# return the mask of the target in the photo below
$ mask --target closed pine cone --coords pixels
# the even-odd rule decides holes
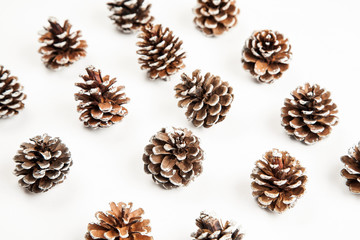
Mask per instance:
[[[150,10],[151,4],[144,4],[144,0],[115,0],[115,1],[107,3],[108,7],[114,13],[110,17],[115,23],[120,31],[126,33],[130,33],[135,31],[139,29],[143,26],[153,21],[154,18],[150,15]]]
[[[260,207],[280,213],[288,209],[294,205],[298,198],[302,196],[305,191],[305,185],[307,181],[307,176],[304,174],[305,170],[296,159],[290,156],[288,152],[284,151],[280,151],[276,148],[271,151],[266,152],[262,159],[258,160],[251,176],[254,181],[252,183],[253,195],[257,200]]]
[[[111,210],[106,212],[97,212],[95,216],[97,217],[98,223],[92,223],[88,224],[88,231],[85,236],[85,240],[119,240],[123,239],[128,240],[151,240],[154,238],[146,235],[151,232],[151,227],[149,226],[150,220],[141,218],[145,211],[141,208],[133,211],[132,210],[133,203],[126,204],[121,202],[117,204],[111,201],[110,206]]]
[[[271,83],[275,80],[280,78],[285,71],[289,68],[289,64],[292,54],[291,50],[291,46],[287,38],[284,38],[284,36],[276,31],[269,30],[255,31],[252,36],[247,40],[243,49],[242,61],[244,69],[248,70],[259,82]]]
[[[226,31],[233,27],[237,24],[237,16],[241,10],[236,7],[236,0],[198,0],[198,6],[195,10],[196,17],[194,19],[195,24],[196,24],[198,29],[204,33],[209,36],[215,36],[223,34]]]
[[[95,129],[108,127],[122,120],[127,115],[128,111],[123,105],[130,101],[123,92],[124,86],[113,86],[116,82],[116,78],[110,79],[109,75],[102,77],[100,70],[96,70],[92,67],[88,67],[86,70],[88,75],[81,76],[85,82],[83,83],[76,83],[75,85],[81,88],[80,92],[75,94],[75,99],[80,101],[77,110],[81,114],[79,119],[83,122],[86,127],[94,128]]]
[[[182,75],[182,82],[175,86],[176,98],[180,98],[178,106],[182,108],[187,108],[186,117],[197,127],[202,127],[208,128],[224,120],[231,106],[231,104],[234,98],[233,92],[233,88],[226,82],[221,81],[220,77],[207,73],[203,78],[200,74],[200,70],[196,70],[192,73],[192,77],[187,76],[184,72]]]
[[[65,180],[72,162],[71,155],[67,147],[63,144],[59,138],[53,138],[45,134],[44,135],[31,138],[31,142],[21,144],[21,148],[18,152],[18,154],[13,158],[16,163],[15,175],[20,177],[19,184],[31,192],[38,193],[47,191],[56,185],[61,183]]]
[[[306,83],[304,87],[301,86],[295,89],[291,94],[294,98],[292,99],[285,98],[285,106],[281,109],[282,124],[289,135],[307,144],[312,144],[323,139],[331,133],[332,127],[338,123],[338,118],[336,115],[338,112],[336,103],[335,105],[330,98],[330,93],[316,84],[312,85]]]
[[[81,58],[86,56],[86,52],[87,44],[85,40],[80,40],[81,35],[81,31],[70,32],[72,26],[67,19],[62,27],[55,18],[49,18],[50,26],[45,28],[44,27],[45,31],[41,33],[41,36],[38,41],[44,44],[38,51],[43,55],[42,60],[47,67],[53,69],[70,65]]]
[[[149,24],[144,27],[138,37],[142,39],[141,41],[136,44],[141,48],[136,52],[140,55],[139,62],[141,65],[141,69],[144,69],[148,71],[148,74],[151,79],[158,79],[168,80],[169,77],[185,67],[183,60],[185,57],[185,52],[181,50],[182,42],[172,34],[174,33],[167,28],[163,29],[162,25],[155,25]]]
[[[4,69],[4,67],[0,65],[0,118],[7,118],[17,114],[24,108],[23,100],[25,100],[26,96],[23,92],[23,86],[18,83],[18,78],[14,76],[10,76],[10,71]]]
[[[341,175],[345,178],[347,179],[346,184],[351,192],[356,194],[360,194],[360,143],[359,141],[358,145],[353,147],[349,149],[349,153],[341,158],[341,160],[344,164],[345,166],[343,170],[342,168]]]
[[[198,138],[192,134],[191,130],[178,128],[170,128],[166,129],[164,128],[150,139],[150,143],[145,148],[145,152],[143,156],[144,165],[144,169],[147,174],[152,174],[154,182],[166,189],[170,189],[187,185],[197,177],[202,171],[203,151],[199,145],[200,143]]]
[[[196,220],[196,224],[199,229],[191,235],[194,240],[241,240],[245,234],[240,233],[240,229],[236,227],[234,223],[226,221],[224,226],[219,219],[218,219],[202,211],[200,217]]]

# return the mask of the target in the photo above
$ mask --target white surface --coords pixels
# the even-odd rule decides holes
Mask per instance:
[[[214,211],[224,219],[232,219],[242,225],[246,240],[269,239],[283,240],[324,239],[358,239],[358,215],[360,211],[359,197],[350,193],[339,173],[342,167],[340,157],[347,153],[347,149],[360,140],[360,130],[358,105],[360,84],[358,70],[359,59],[358,2],[351,0],[305,0],[300,2],[283,0],[239,0],[238,5],[241,9],[238,26],[219,38],[207,38],[194,28],[192,9],[197,1],[153,0],[152,12],[157,22],[171,28],[184,42],[183,46],[187,53],[185,72],[190,73],[197,68],[219,75],[234,87],[235,99],[226,120],[210,129],[196,129],[186,120],[183,109],[178,108],[173,89],[180,79],[180,73],[173,76],[169,82],[147,80],[145,72],[139,69],[136,52],[137,35],[124,35],[117,31],[109,18],[105,1],[73,0],[52,1],[48,0],[2,0],[0,19],[1,38],[0,43],[0,63],[20,79],[28,96],[25,109],[17,116],[7,120],[0,120],[0,187],[1,239],[74,240],[83,239],[88,223],[96,220],[94,215],[97,210],[107,211],[109,201],[133,201],[135,206],[145,208],[145,217],[150,218],[155,240],[189,240],[191,232],[196,231],[195,220],[203,209]],[[159,188],[143,170],[142,152],[150,137],[164,126],[188,127],[200,138],[206,155],[203,174],[186,188],[168,191]],[[306,167],[309,180],[306,194],[299,200],[294,208],[281,215],[270,213],[258,207],[251,194],[250,175],[256,160],[273,147],[288,151]],[[307,81],[319,84],[332,92],[332,97],[339,109],[339,123],[329,138],[312,146],[307,146],[290,139],[280,125],[280,109],[291,91]],[[65,182],[44,194],[28,194],[17,185],[17,179],[12,173],[15,165],[12,159],[22,142],[44,132],[60,137],[72,152],[74,164]],[[88,65],[93,65],[112,77],[118,77],[118,84],[124,84],[131,101],[128,105],[129,114],[122,122],[107,129],[92,131],[84,128],[78,118],[74,93],[78,91],[74,84]],[[257,84],[241,66],[241,51],[246,38],[255,30],[265,28],[278,30],[288,37],[292,44],[293,58],[290,68],[280,80],[271,85]],[[61,20],[69,19],[75,31],[80,29],[88,43],[87,57],[67,68],[54,72],[44,68],[37,50],[40,46],[37,33],[47,22],[48,16],[54,16]]]

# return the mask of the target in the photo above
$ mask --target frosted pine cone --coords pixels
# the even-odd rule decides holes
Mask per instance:
[[[116,205],[113,201],[110,204],[111,210],[106,212],[97,212],[95,216],[97,217],[98,223],[92,223],[88,224],[88,231],[85,236],[85,240],[119,240],[123,239],[130,240],[153,240],[153,237],[146,235],[151,232],[151,227],[149,226],[150,220],[141,218],[145,211],[141,208],[133,211],[132,209],[133,203],[126,204],[121,202]]]
[[[202,127],[208,128],[224,120],[231,106],[231,104],[234,98],[232,87],[226,82],[221,81],[220,77],[212,75],[208,72],[203,78],[200,74],[200,70],[195,70],[192,75],[192,77],[187,76],[184,72],[182,75],[182,82],[175,86],[176,98],[180,98],[178,106],[182,108],[187,108],[186,117],[197,127]]]
[[[305,192],[305,185],[307,181],[307,176],[304,174],[305,170],[296,159],[290,156],[288,152],[284,151],[279,151],[278,149],[274,149],[266,153],[261,160],[258,160],[251,176],[254,181],[252,183],[253,195],[257,200],[259,205],[263,208],[280,213],[292,207],[295,203]]]
[[[141,69],[144,69],[148,71],[148,74],[151,79],[158,79],[168,80],[169,77],[185,67],[183,60],[185,57],[185,52],[181,50],[182,42],[172,34],[174,33],[167,28],[163,29],[162,25],[155,25],[149,24],[142,28],[142,32],[138,35],[142,40],[136,44],[141,48],[136,52],[140,55],[139,62],[141,65]]]
[[[7,118],[17,114],[24,108],[23,100],[25,100],[26,96],[23,92],[23,86],[18,83],[18,78],[14,76],[10,76],[10,71],[4,69],[4,67],[0,65],[0,118]]]
[[[88,75],[81,76],[86,83],[76,83],[75,85],[81,88],[80,92],[75,94],[75,100],[79,100],[80,102],[77,109],[80,114],[81,112],[80,119],[86,127],[97,128],[103,128],[108,127],[122,120],[127,115],[128,111],[123,105],[130,101],[123,92],[124,86],[119,86],[117,87],[113,86],[116,82],[116,78],[110,79],[108,75],[102,77],[100,70],[96,70],[92,67],[88,67],[86,70]]]
[[[151,4],[145,4],[143,0],[115,0],[115,1],[107,3],[108,7],[114,13],[110,17],[115,23],[120,31],[127,33],[131,33],[139,29],[149,23],[153,21],[154,18],[150,15],[150,10]]]
[[[196,24],[198,29],[208,36],[215,36],[223,34],[226,31],[233,27],[237,24],[237,16],[240,11],[236,6],[236,0],[198,0],[198,6],[195,10],[196,17],[194,19],[195,24]]]
[[[292,99],[285,98],[285,106],[281,109],[282,113],[282,124],[289,135],[300,141],[302,141],[307,144],[312,144],[323,139],[331,133],[332,127],[338,123],[338,118],[336,115],[338,112],[336,103],[335,105],[330,98],[330,92],[323,89],[317,84],[313,85],[306,83],[304,87],[301,86],[295,89],[291,94],[294,98]]]
[[[292,54],[291,50],[291,46],[287,38],[286,38],[281,34],[275,31],[269,30],[255,31],[252,36],[247,40],[243,49],[243,53],[242,60],[244,69],[249,71],[259,82],[271,83],[275,80],[280,78],[285,71],[289,68],[289,64]]]
[[[80,40],[81,35],[81,31],[70,32],[72,26],[67,19],[62,27],[55,18],[49,18],[50,27],[43,28],[46,30],[40,34],[43,35],[39,38],[39,42],[45,44],[38,51],[43,55],[42,59],[44,63],[48,68],[55,69],[66,66],[70,65],[81,58],[86,56],[86,52],[87,44],[85,40]]]
[[[342,168],[341,175],[345,178],[347,179],[346,184],[351,192],[356,194],[360,194],[360,143],[359,141],[358,145],[353,147],[349,149],[349,151],[348,155],[342,156],[341,159],[345,166],[343,170]]]
[[[21,176],[19,184],[31,192],[38,193],[47,191],[56,185],[62,183],[66,178],[72,163],[71,155],[67,147],[63,144],[59,138],[53,138],[45,134],[44,135],[31,138],[31,143],[23,143],[18,153],[13,159],[16,163],[15,176]]]
[[[219,239],[226,240],[241,240],[245,234],[240,233],[240,229],[235,226],[233,222],[226,221],[224,226],[220,220],[202,211],[200,217],[196,220],[196,224],[199,229],[191,235],[194,240],[221,240]]]
[[[169,189],[187,185],[197,177],[202,171],[203,151],[199,145],[200,143],[198,138],[192,134],[191,130],[178,128],[172,128],[166,129],[164,128],[150,139],[150,144],[145,147],[145,152],[143,156],[144,165],[144,169],[147,174],[152,174],[154,182],[160,185],[165,189]]]

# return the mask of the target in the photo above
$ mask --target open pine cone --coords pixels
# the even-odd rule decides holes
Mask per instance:
[[[95,216],[97,217],[98,223],[92,223],[88,224],[88,231],[85,236],[85,240],[122,240],[120,239],[129,240],[153,240],[153,237],[146,235],[151,232],[151,227],[149,226],[150,220],[141,218],[145,211],[141,208],[133,211],[132,210],[133,203],[126,204],[121,202],[117,204],[111,202],[110,204],[111,210],[106,212],[97,212]]]
[[[198,29],[208,36],[215,36],[223,34],[226,31],[233,27],[237,24],[237,16],[240,11],[236,6],[236,0],[198,0],[198,6],[195,10],[196,17],[194,19],[195,24],[196,24]]]
[[[208,128],[224,120],[231,106],[231,104],[234,98],[232,87],[226,82],[221,81],[220,77],[207,73],[203,78],[200,74],[200,70],[196,70],[192,73],[192,77],[187,76],[184,72],[182,75],[182,82],[175,86],[176,98],[180,98],[178,106],[182,108],[187,108],[186,117],[197,127],[202,127]]]
[[[242,61],[244,69],[249,71],[259,82],[271,83],[275,80],[280,78],[285,71],[289,68],[289,64],[292,54],[291,50],[291,46],[287,38],[286,38],[281,34],[275,31],[269,30],[255,31],[252,36],[247,40],[243,49]]]
[[[241,240],[245,234],[240,233],[240,229],[235,227],[234,223],[226,221],[224,226],[220,220],[202,211],[200,217],[196,220],[196,224],[199,229],[191,235],[194,240]]]
[[[1,64],[0,67],[0,118],[7,118],[17,114],[24,108],[23,100],[25,100],[26,96],[23,92],[23,86],[18,83],[18,78],[14,76],[10,76],[10,71],[5,69]]]
[[[141,69],[144,69],[148,71],[148,74],[151,79],[155,79],[159,78],[167,81],[169,77],[177,72],[181,69],[185,67],[183,60],[185,57],[185,51],[184,53],[181,48],[183,42],[174,36],[172,31],[167,28],[163,29],[162,25],[155,25],[149,24],[144,27],[138,37],[143,40],[136,44],[141,48],[136,52],[140,55],[139,62],[141,65]]]
[[[164,128],[150,139],[150,143],[145,148],[145,152],[143,156],[144,165],[144,169],[147,174],[152,174],[154,182],[166,189],[170,189],[187,185],[197,177],[202,171],[203,151],[199,145],[200,143],[198,138],[192,134],[191,130],[178,128],[170,128],[166,129]]]
[[[80,101],[77,109],[80,114],[81,112],[80,119],[86,127],[97,128],[103,128],[108,127],[120,121],[127,115],[128,111],[123,105],[130,101],[123,92],[124,86],[113,86],[116,82],[116,78],[110,79],[108,75],[102,77],[100,70],[96,70],[92,67],[88,67],[86,70],[88,75],[81,76],[86,83],[76,83],[75,85],[81,88],[80,92],[75,94],[75,99]]]
[[[336,103],[335,105],[330,98],[330,92],[323,89],[317,84],[313,85],[306,83],[304,87],[301,86],[295,89],[291,94],[294,98],[292,99],[285,98],[285,106],[281,109],[282,123],[287,133],[300,141],[302,141],[307,144],[312,144],[323,139],[331,133],[332,127],[338,123],[338,118],[336,115],[338,112]]]
[[[110,17],[115,23],[120,31],[127,33],[131,33],[135,31],[140,29],[140,27],[144,26],[149,23],[153,21],[154,18],[150,15],[150,10],[151,4],[144,4],[144,0],[115,0],[115,1],[107,3],[108,7],[114,13]]]
[[[356,194],[360,194],[360,143],[359,141],[358,145],[353,147],[349,149],[349,151],[348,155],[342,156],[341,159],[345,166],[343,170],[342,168],[341,175],[345,178],[347,179],[346,184],[351,192]]]
[[[305,185],[307,181],[307,176],[304,174],[305,170],[296,159],[290,156],[288,152],[284,151],[280,151],[276,148],[271,151],[266,152],[262,159],[258,160],[251,176],[254,181],[252,183],[253,195],[257,200],[260,207],[280,213],[292,207],[295,203],[305,192]]]
[[[47,191],[56,185],[62,183],[66,178],[72,163],[71,155],[67,147],[63,144],[59,138],[53,138],[45,134],[44,135],[31,138],[31,142],[21,144],[21,148],[18,152],[18,154],[13,158],[16,163],[15,176],[21,176],[19,184],[31,192],[38,193]]]
[[[45,31],[41,32],[41,36],[38,41],[44,44],[44,46],[40,47],[39,52],[43,55],[42,60],[47,67],[52,69],[56,69],[60,67],[68,66],[81,58],[86,56],[86,50],[87,44],[85,40],[80,40],[81,35],[81,31],[70,32],[72,26],[67,19],[62,27],[55,18],[49,18],[50,27],[44,27]]]

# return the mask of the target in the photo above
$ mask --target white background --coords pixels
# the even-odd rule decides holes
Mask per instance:
[[[187,54],[185,72],[189,74],[197,68],[220,76],[234,88],[235,99],[226,120],[210,129],[195,129],[185,118],[184,109],[178,108],[173,88],[180,80],[180,73],[173,76],[169,82],[148,80],[136,61],[136,34],[126,35],[119,33],[108,17],[110,13],[104,1],[74,0],[51,1],[47,0],[1,0],[0,7],[0,63],[18,77],[28,97],[25,108],[20,114],[10,119],[0,121],[0,219],[1,239],[74,240],[83,239],[88,223],[95,221],[94,212],[108,210],[110,201],[133,201],[135,206],[144,208],[146,218],[151,218],[152,234],[156,240],[179,240],[190,239],[190,233],[196,230],[195,221],[201,210],[215,211],[222,219],[231,219],[242,225],[246,240],[271,239],[281,240],[326,239],[357,239],[359,234],[360,197],[349,192],[340,174],[342,167],[340,157],[347,153],[347,149],[360,140],[359,107],[359,20],[357,0],[305,0],[301,1],[275,0],[239,0],[240,13],[237,26],[229,32],[217,38],[207,38],[194,27],[192,10],[197,1],[153,0],[152,14],[156,17],[155,22],[171,28],[184,42],[183,47]],[[153,183],[150,175],[143,173],[142,151],[150,137],[164,126],[187,127],[201,138],[201,145],[206,154],[203,174],[187,187],[168,191],[162,189]],[[287,151],[306,167],[309,180],[306,193],[297,203],[295,207],[280,215],[260,209],[251,194],[250,175],[255,162],[263,153],[275,147]],[[280,124],[280,109],[292,90],[308,81],[319,85],[332,92],[332,97],[339,109],[339,122],[329,138],[311,146],[307,146],[288,137]],[[42,133],[60,137],[72,152],[74,164],[65,182],[44,194],[29,194],[19,187],[13,172],[15,165],[12,159],[22,142]],[[78,117],[74,95],[78,90],[74,85],[88,65],[93,65],[112,77],[118,77],[118,84],[126,85],[126,93],[132,99],[128,105],[129,115],[120,123],[109,128],[94,131],[84,128]],[[290,68],[281,79],[271,85],[257,83],[241,68],[241,51],[245,40],[253,31],[266,28],[278,30],[288,37],[292,45],[293,57]],[[88,43],[87,57],[67,68],[54,72],[45,68],[37,51],[40,46],[37,33],[46,25],[48,16],[56,16],[61,22],[69,18],[74,30],[82,29],[83,37]]]

